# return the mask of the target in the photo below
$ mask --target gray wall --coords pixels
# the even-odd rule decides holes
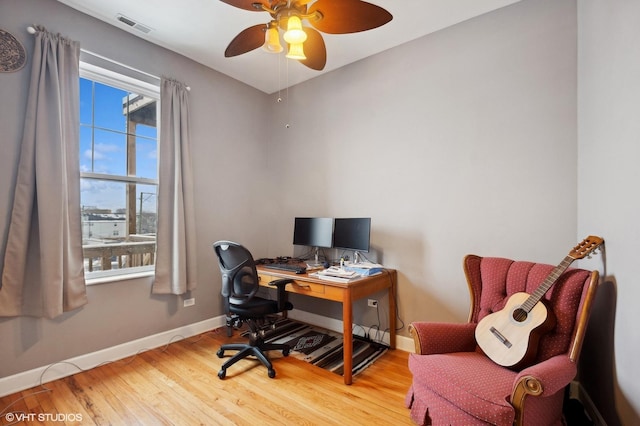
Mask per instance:
[[[597,402],[607,408],[612,394],[606,377],[601,377],[602,372],[611,373],[612,363],[605,363],[610,355],[607,351],[614,349],[614,365],[615,393],[618,411],[624,425],[640,424],[640,369],[637,364],[640,342],[637,301],[640,297],[640,284],[634,266],[637,262],[637,243],[640,239],[638,220],[640,216],[640,198],[638,192],[640,177],[638,162],[640,155],[640,85],[637,80],[640,75],[640,27],[637,20],[640,15],[640,2],[620,0],[592,0],[578,2],[579,32],[578,116],[579,142],[579,210],[578,231],[599,233],[606,238],[607,256],[607,273],[616,285],[604,294],[611,299],[617,295],[617,303],[602,304],[603,307],[615,308],[615,327],[609,331],[615,334],[613,339],[603,336],[599,343],[604,344],[614,340],[614,347],[598,348],[592,368],[584,374],[597,377],[594,384],[602,394]],[[603,327],[612,313],[604,310],[594,312]],[[614,416],[607,418],[610,425],[615,425]]]
[[[467,319],[469,300],[461,265],[464,254],[496,255],[558,264],[576,242],[577,137],[576,132],[576,9],[574,1],[524,1],[422,38],[289,89],[289,106],[284,102],[274,109],[275,128],[269,151],[270,171],[274,185],[288,190],[267,209],[272,213],[271,254],[290,251],[290,226],[294,216],[372,216],[372,244],[380,251],[378,260],[399,271],[398,296],[400,318],[407,324],[415,320],[458,321]],[[355,316],[368,326],[378,322],[374,312],[362,301]],[[333,307],[322,304],[325,314]]]

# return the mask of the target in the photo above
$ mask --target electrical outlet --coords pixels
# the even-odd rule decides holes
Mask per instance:
[[[377,307],[378,305],[378,301],[374,299],[368,299],[368,306],[371,307]]]
[[[185,307],[189,307],[195,305],[195,298],[188,298],[190,299],[185,299],[183,302],[183,306]]]

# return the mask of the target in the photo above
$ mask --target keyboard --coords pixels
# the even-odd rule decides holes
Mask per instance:
[[[297,274],[302,274],[306,273],[306,268],[302,266],[292,264],[278,263],[273,263],[267,264],[260,265],[264,268],[293,272]]]

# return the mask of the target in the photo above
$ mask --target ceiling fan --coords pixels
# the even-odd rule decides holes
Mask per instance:
[[[262,46],[267,52],[278,53],[283,51],[280,39],[279,28],[284,31],[283,38],[288,45],[287,58],[294,59],[313,70],[322,70],[326,63],[326,48],[321,32],[332,34],[344,34],[365,31],[379,27],[392,20],[392,15],[383,8],[360,0],[222,0],[221,1],[238,8],[255,12],[265,11],[271,15],[270,22],[249,27],[239,33],[230,43],[225,51],[225,57],[231,57],[243,54]],[[312,26],[302,26],[302,21],[306,21]]]

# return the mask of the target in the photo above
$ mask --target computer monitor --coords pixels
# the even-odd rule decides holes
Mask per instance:
[[[355,251],[354,258],[354,263],[358,263],[358,252],[368,252],[370,248],[370,236],[371,218],[336,218],[334,221],[334,242],[333,246],[336,248],[346,249]]]
[[[296,217],[294,223],[293,244],[313,247],[315,250],[315,263],[319,265],[318,248],[331,248],[333,245],[333,218],[305,217]]]

